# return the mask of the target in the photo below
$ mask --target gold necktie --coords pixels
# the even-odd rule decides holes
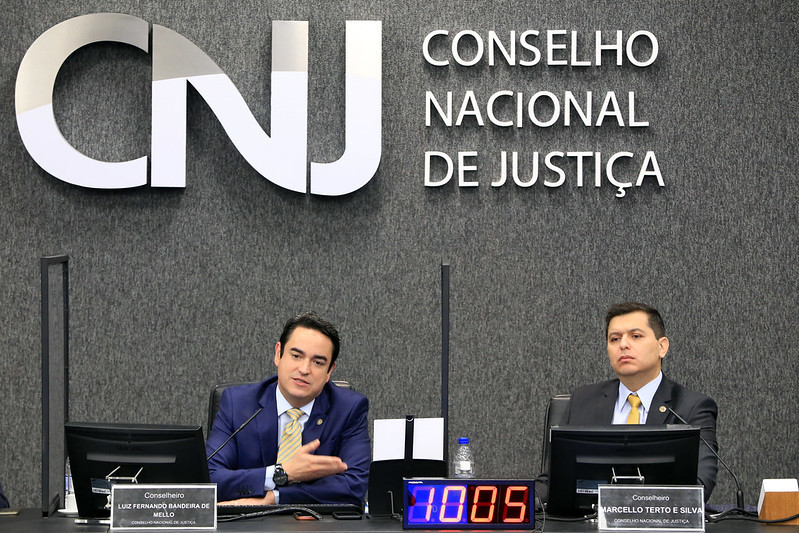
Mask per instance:
[[[641,401],[639,397],[635,394],[630,394],[628,397],[628,401],[631,405],[631,409],[627,419],[627,424],[640,424],[639,411],[639,406],[641,405]]]
[[[284,429],[280,442],[277,460],[277,464],[281,464],[290,459],[301,445],[301,438],[302,432],[299,420],[303,414],[302,410],[298,408],[292,408],[286,412],[291,419]]]

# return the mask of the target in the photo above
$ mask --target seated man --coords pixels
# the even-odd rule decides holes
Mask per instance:
[[[573,392],[567,410],[566,425],[640,424],[659,425],[681,423],[668,409],[673,410],[689,424],[701,428],[701,437],[717,451],[716,432],[717,405],[711,398],[688,389],[666,377],[661,371],[662,361],[670,347],[662,317],[656,309],[640,303],[631,302],[612,306],[606,314],[606,341],[610,364],[619,378],[579,388]],[[716,457],[704,443],[700,442],[697,481],[705,486],[705,499],[707,502],[715,485],[718,466]],[[547,472],[538,479],[545,484],[549,481]]]
[[[290,319],[285,325],[273,356],[278,374],[260,383],[229,387],[223,392],[218,413],[207,440],[207,452],[210,456],[234,432],[257,411],[255,418],[209,460],[210,480],[218,484],[218,500],[231,504],[352,503],[360,506],[365,499],[371,456],[371,445],[367,423],[368,399],[362,395],[329,382],[339,351],[339,336],[333,325],[312,313],[304,313]]]

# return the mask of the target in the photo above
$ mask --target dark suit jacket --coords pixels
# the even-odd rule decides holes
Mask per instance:
[[[275,464],[279,439],[275,392],[278,377],[274,376],[260,383],[230,387],[223,392],[218,413],[206,443],[207,451],[209,455],[260,407],[264,408],[253,421],[241,431],[209,461],[210,480],[218,485],[218,499],[222,501],[246,497],[262,497],[265,493],[264,484],[266,467]],[[312,481],[292,484],[279,488],[280,503],[351,503],[360,505],[364,501],[368,483],[368,474],[371,461],[371,444],[368,432],[368,399],[362,395],[328,382],[316,399],[302,435],[303,445],[318,438],[321,443],[315,454],[339,456],[349,467],[346,472]]]
[[[664,375],[660,385],[655,393],[645,425],[682,424],[668,410],[661,412],[659,408],[662,404],[672,409],[691,425],[701,427],[701,437],[717,452],[716,430],[717,408],[715,401],[706,396],[688,389],[677,383],[670,380]],[[619,380],[613,379],[608,381],[579,388],[573,392],[568,408],[567,419],[569,425],[603,425],[612,423],[613,413],[618,394]],[[717,459],[704,443],[699,443],[698,482],[705,486],[705,499],[708,500],[715,485],[718,466]]]
[[[713,399],[688,389],[664,376],[654,396],[646,420],[646,425],[669,424],[682,424],[668,411],[661,413],[659,407],[663,405],[669,407],[691,425],[701,428],[700,434],[714,450],[718,451],[718,444],[716,440],[716,418],[718,414],[718,407]],[[581,387],[572,393],[567,410],[565,424],[575,426],[600,426],[613,423],[613,412],[619,392],[619,379],[610,380]],[[705,486],[705,502],[710,498],[710,494],[716,485],[716,474],[718,470],[718,461],[705,444],[699,442],[699,462],[697,472],[697,481]],[[536,482],[536,491],[544,502],[548,499],[549,472],[542,472]]]

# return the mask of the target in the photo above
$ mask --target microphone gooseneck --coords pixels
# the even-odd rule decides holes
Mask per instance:
[[[263,407],[261,407],[256,411],[237,429],[218,447],[207,457],[207,461],[214,457],[235,435],[243,429],[262,411]],[[210,433],[210,427],[209,430]]]
[[[731,475],[736,485],[736,505],[740,510],[745,512],[744,499],[744,495],[737,477],[735,474],[708,442],[702,437],[700,432],[699,438],[723,466]],[[672,409],[668,406],[664,405],[662,407],[667,410],[684,425],[691,425]]]

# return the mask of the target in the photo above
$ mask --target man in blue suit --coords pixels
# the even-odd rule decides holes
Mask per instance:
[[[360,505],[365,499],[371,455],[371,444],[368,432],[368,399],[362,395],[329,382],[336,363],[340,345],[338,333],[332,324],[312,313],[304,313],[288,320],[275,349],[274,361],[278,374],[260,383],[230,387],[223,392],[219,410],[207,441],[208,455],[216,449],[257,411],[257,415],[209,460],[210,481],[217,483],[219,501],[232,504],[349,503]]]

